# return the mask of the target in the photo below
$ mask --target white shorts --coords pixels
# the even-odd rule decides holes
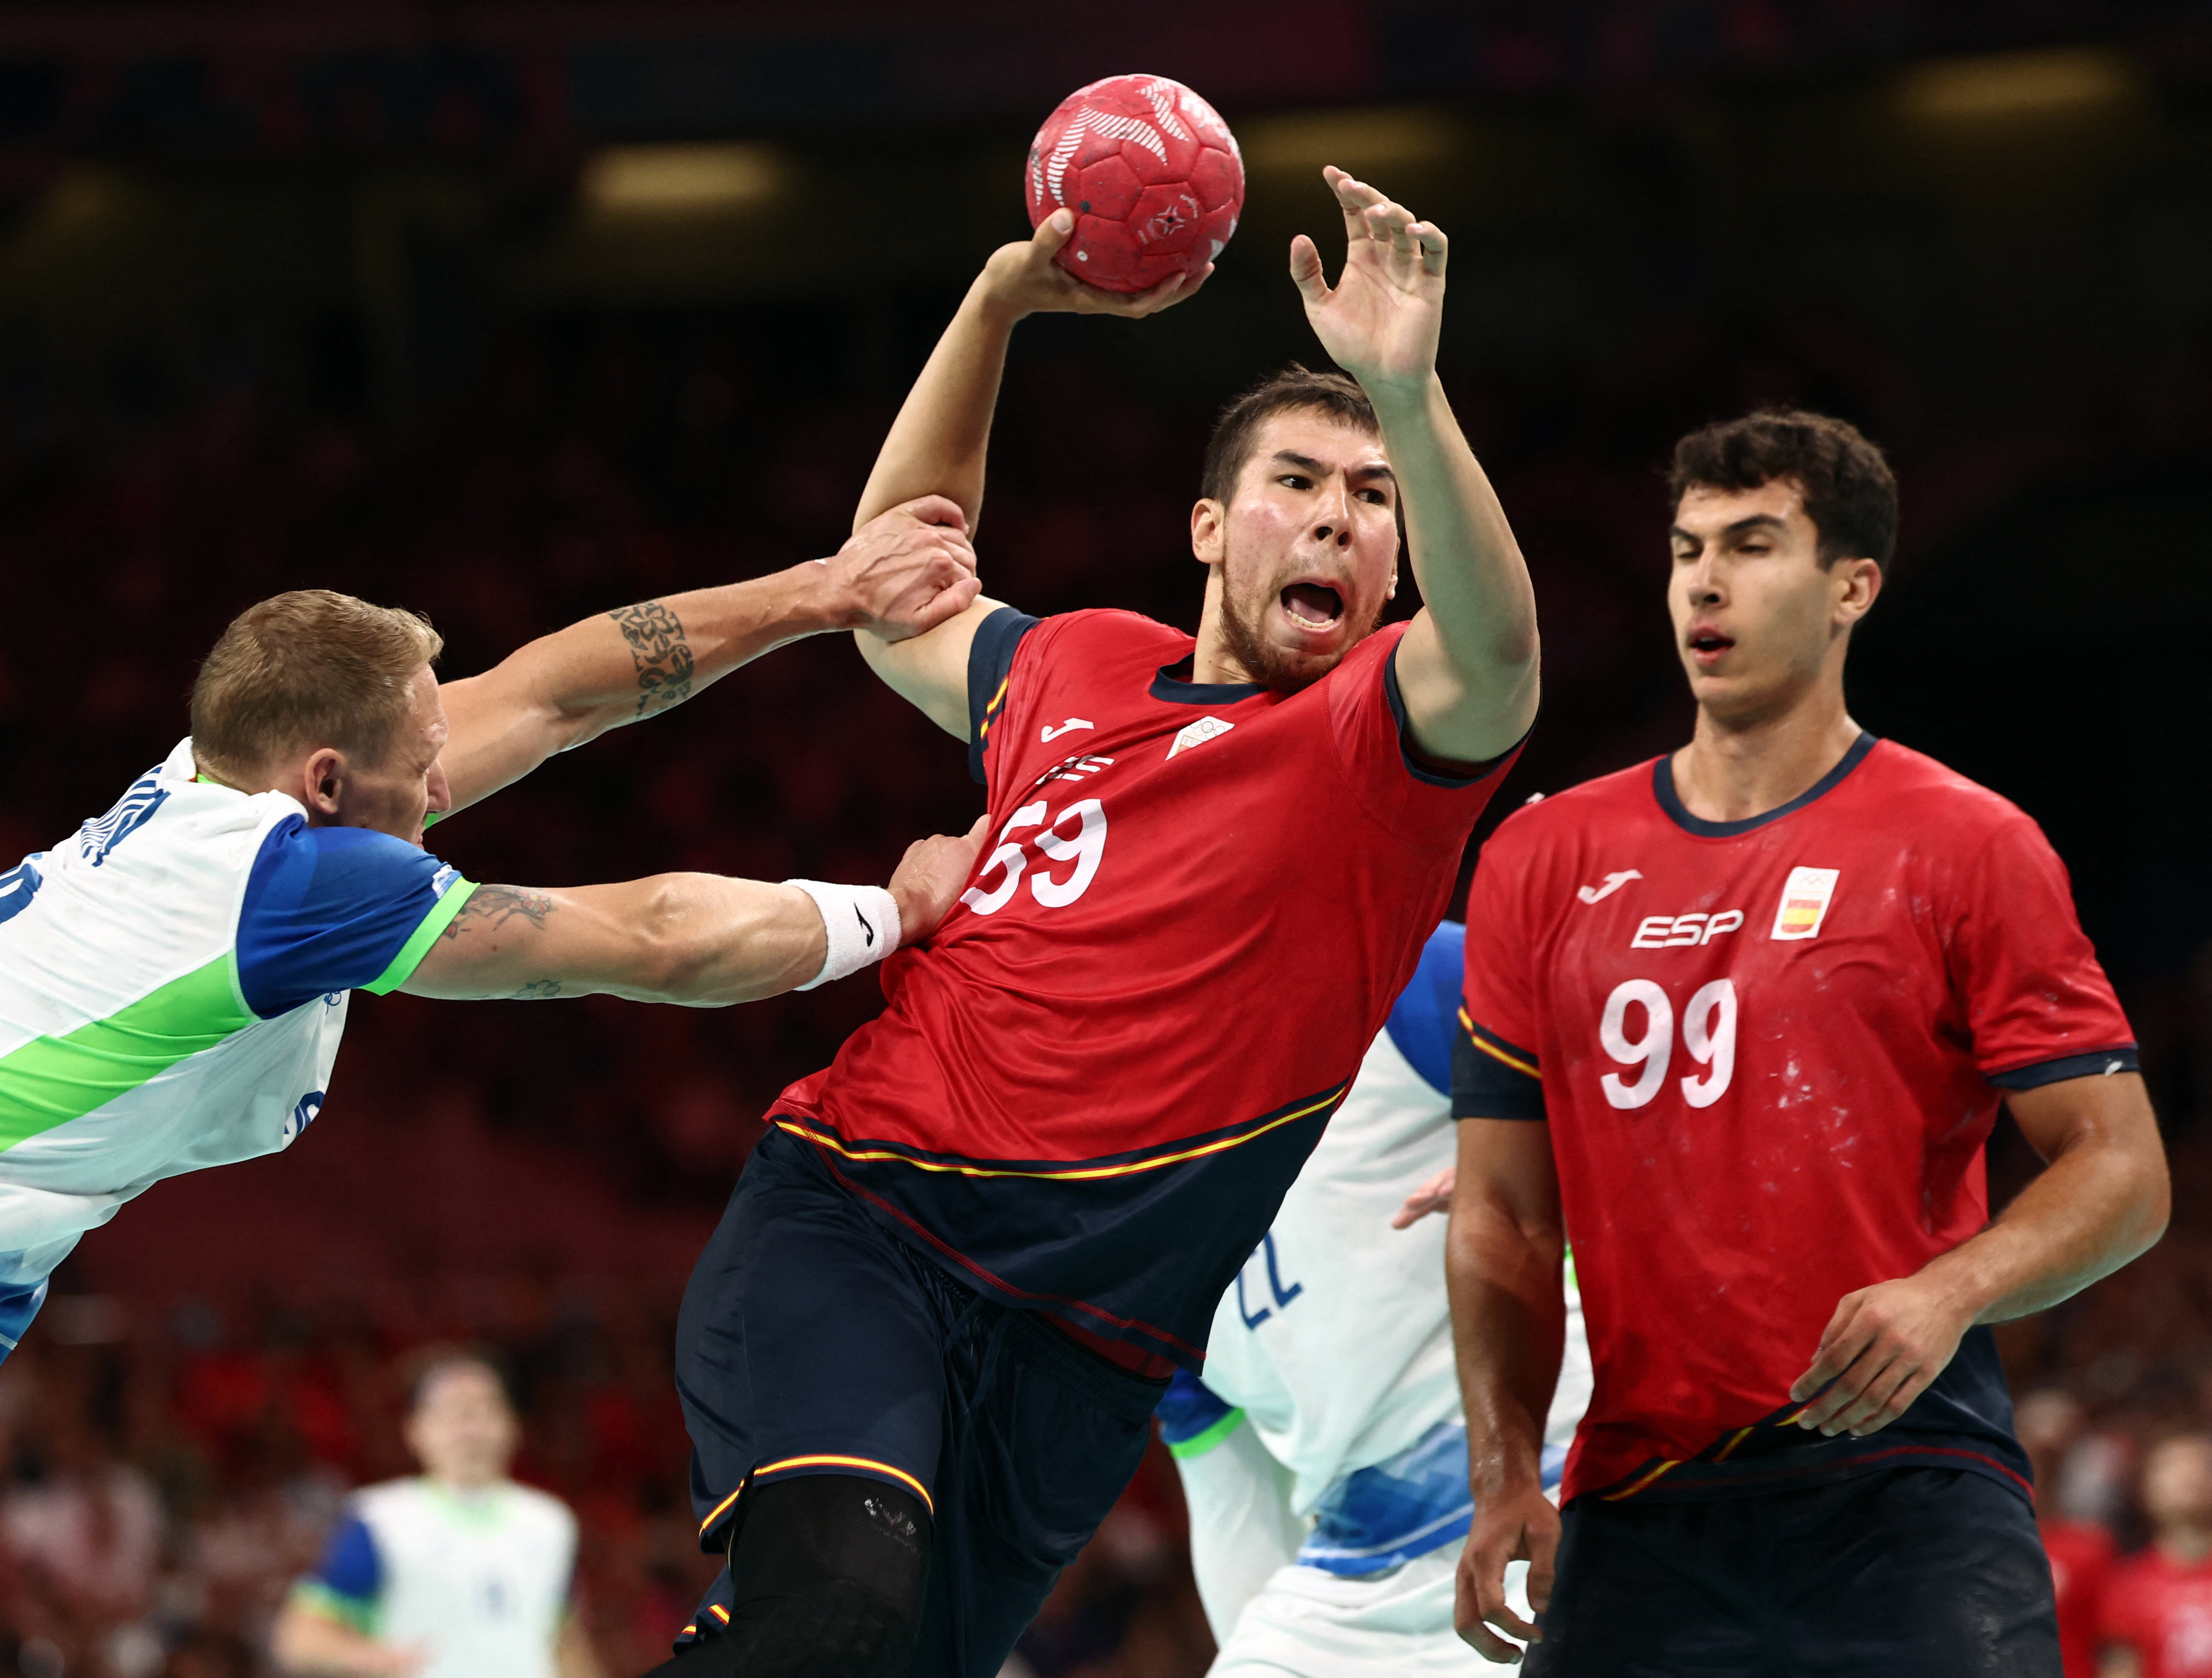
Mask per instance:
[[[1501,1670],[1459,1638],[1454,1629],[1455,1578],[1462,1546],[1455,1541],[1381,1576],[1344,1578],[1314,1567],[1293,1565],[1278,1569],[1243,1608],[1208,1678],[1388,1678],[1407,1674],[1494,1675]],[[1509,1566],[1506,1583],[1511,1606],[1525,1619],[1528,1614],[1525,1562]]]

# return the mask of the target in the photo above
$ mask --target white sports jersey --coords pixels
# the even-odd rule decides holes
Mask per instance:
[[[1294,1473],[1293,1507],[1301,1516],[1316,1510],[1328,1489],[1348,1473],[1396,1457],[1461,1414],[1444,1277],[1445,1219],[1434,1214],[1401,1231],[1389,1225],[1409,1192],[1455,1158],[1455,1133],[1449,1095],[1418,1072],[1386,1030],[1373,1043],[1350,1091],[1284,1202],[1267,1237],[1219,1304],[1209,1346],[1203,1384],[1227,1403],[1243,1408],[1273,1457]],[[1545,1438],[1563,1453],[1590,1395],[1588,1356],[1570,1267],[1568,1349]]]
[[[463,1493],[419,1477],[367,1487],[355,1495],[316,1572],[296,1589],[305,1604],[387,1644],[422,1647],[428,1657],[417,1678],[556,1678],[556,1642],[570,1600],[577,1532],[574,1516],[558,1499],[510,1481]]]
[[[0,1354],[12,1347],[41,1296],[43,1280],[82,1234],[159,1179],[283,1149],[313,1120],[324,1100],[353,987],[388,989],[401,982],[473,889],[414,845],[362,829],[309,829],[301,805],[275,791],[252,795],[198,779],[190,739],[133,784],[111,812],[0,876]]]
[[[1453,1159],[1455,1142],[1448,1098],[1426,1084],[1385,1032],[1371,1044],[1352,1088],[1285,1201],[1267,1237],[1219,1303],[1202,1380],[1224,1401],[1243,1409],[1272,1456],[1295,1474],[1292,1508],[1304,1516],[1345,1473],[1394,1457],[1460,1409],[1443,1280],[1445,1219],[1435,1215],[1399,1231],[1389,1222],[1412,1189]]]
[[[1406,1673],[1472,1674],[1489,1669],[1452,1631],[1453,1567],[1474,1511],[1444,1276],[1445,1219],[1432,1214],[1399,1231],[1389,1222],[1410,1193],[1455,1158],[1457,1136],[1449,1112],[1450,1056],[1462,972],[1463,929],[1448,922],[1431,939],[1418,970],[1263,1242],[1219,1304],[1202,1383],[1178,1376],[1161,1408],[1162,1432],[1177,1459],[1191,1515],[1193,1565],[1207,1616],[1222,1646],[1215,1673],[1358,1678]],[[1589,1362],[1571,1261],[1566,1276],[1567,1346],[1544,1445],[1545,1485],[1554,1487],[1590,1390]],[[1526,1566],[1515,1564],[1507,1585],[1522,1603]]]

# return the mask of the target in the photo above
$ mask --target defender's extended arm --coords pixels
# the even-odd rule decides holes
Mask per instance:
[[[773,996],[816,981],[833,949],[852,952],[845,969],[927,935],[948,911],[972,868],[984,824],[963,836],[927,838],[909,847],[889,887],[896,924],[874,925],[865,903],[844,902],[834,890],[824,901],[801,887],[696,873],[666,874],[625,883],[551,890],[494,885],[477,886],[399,988],[413,994],[460,1000],[532,1000],[596,994],[700,1006],[720,1006]],[[834,932],[824,918],[832,913],[841,917]]]
[[[833,629],[864,628],[890,637],[920,635],[967,608],[979,587],[957,508],[927,497],[878,510],[829,562],[810,562],[766,577],[638,603],[588,619],[525,645],[488,672],[444,684],[441,692],[452,732],[441,757],[456,810],[481,799],[562,752],[611,729],[669,708],[742,665],[788,641]]]
[[[1444,234],[1376,191],[1334,167],[1323,171],[1343,214],[1348,245],[1345,268],[1333,289],[1325,281],[1318,250],[1303,234],[1291,243],[1291,271],[1322,347],[1358,382],[1375,406],[1403,508],[1410,559],[1425,604],[1399,646],[1396,669],[1409,725],[1419,745],[1435,757],[1471,763],[1499,756],[1528,732],[1538,702],[1538,640],[1533,591],[1523,559],[1498,498],[1456,423],[1435,370],[1448,247]]]
[[[1000,247],[975,281],[908,397],[885,440],[856,512],[856,526],[904,499],[937,495],[955,503],[970,535],[980,514],[990,430],[1012,334],[1020,319],[1035,312],[1071,312],[1141,318],[1194,293],[1211,269],[1192,282],[1177,276],[1149,292],[1124,296],[1083,284],[1052,261],[1073,231],[1073,214],[1062,209],[1042,223],[1031,240]],[[979,597],[967,608],[926,633],[892,644],[873,631],[856,635],[863,656],[885,683],[949,733],[968,739],[967,664],[975,628],[1002,603]]]
[[[1533,1639],[1536,1631],[1507,1606],[1504,1579],[1508,1561],[1528,1559],[1529,1601],[1540,1612],[1549,1596],[1560,1517],[1541,1487],[1541,1453],[1547,1418],[1560,1371],[1567,1325],[1562,1274],[1565,1237],[1547,1122],[1468,1117],[1459,1121],[1455,1183],[1447,1237],[1446,1262],[1454,1339],[1467,1424],[1475,1515],[1458,1570],[1455,1622],[1460,1636],[1491,1661],[1517,1660],[1518,1649],[1492,1627]]]

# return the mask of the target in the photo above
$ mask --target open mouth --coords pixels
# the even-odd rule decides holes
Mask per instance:
[[[1316,583],[1300,582],[1288,586],[1280,592],[1280,601],[1286,614],[1301,628],[1320,630],[1334,629],[1342,618],[1344,608],[1343,598],[1336,589]]]
[[[1714,629],[1702,628],[1692,630],[1687,637],[1687,647],[1700,663],[1709,664],[1715,661],[1735,644],[1733,639]]]

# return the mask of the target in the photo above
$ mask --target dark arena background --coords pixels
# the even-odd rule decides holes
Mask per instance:
[[[1666,629],[1663,455],[1682,429],[1772,399],[1845,415],[1891,451],[1905,493],[1901,558],[1852,666],[1855,714],[2014,799],[2043,824],[2072,870],[2084,920],[2133,1017],[2177,1170],[2173,1232],[2113,1280],[2002,1334],[2016,1393],[2057,1386],[2087,1407],[2053,1496],[2139,1544],[2134,1470],[2144,1441],[2212,1413],[2212,7],[2079,0],[1613,0],[1609,5],[1310,0],[1139,9],[975,4],[79,3],[0,9],[0,854],[41,850],[99,812],[180,737],[195,661],[235,611],[276,590],[321,585],[426,611],[447,637],[445,674],[475,672],[530,636],[635,598],[755,575],[835,550],[894,406],[985,253],[1025,232],[1019,169],[1035,125],[1079,82],[1137,69],[1188,81],[1236,126],[1250,172],[1248,215],[1202,297],[1150,323],[1042,318],[1017,337],[979,544],[988,591],[1034,612],[1118,604],[1194,628],[1201,587],[1185,527],[1210,415],[1264,370],[1318,355],[1283,269],[1290,234],[1337,227],[1318,169],[1340,162],[1452,235],[1445,383],[1517,526],[1542,608],[1547,696],[1532,745],[1496,810],[1678,744],[1692,714]],[[713,1566],[695,1552],[668,1354],[680,1285],[781,1085],[821,1066],[881,997],[871,979],[720,1012],[592,1002],[468,1006],[363,995],[322,1117],[285,1155],[160,1185],[81,1245],[26,1346],[0,1369],[0,1673],[224,1678],[267,1671],[270,1619],[354,1485],[407,1471],[396,1421],[408,1354],[429,1341],[489,1342],[512,1365],[528,1437],[520,1470],[580,1511],[583,1614],[611,1674],[659,1660]],[[472,879],[569,884],[680,868],[880,880],[912,837],[964,828],[981,807],[960,748],[874,682],[842,635],[775,653],[667,719],[602,739],[437,831],[437,848]],[[1185,1559],[1175,1473],[1158,1451],[1007,1669],[1037,1678],[1184,1678],[1212,1657]],[[2001,1129],[1991,1170],[2008,1194],[2035,1160]]]

